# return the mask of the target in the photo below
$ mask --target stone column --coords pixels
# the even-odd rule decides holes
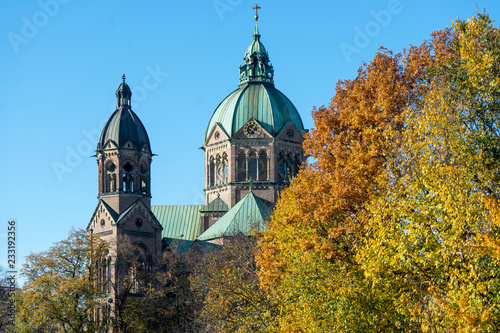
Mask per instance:
[[[239,167],[238,165],[239,155],[234,159],[235,161],[235,174],[234,181],[238,181],[239,180],[238,177],[239,172],[238,167]]]
[[[268,153],[266,151],[266,155],[267,169],[267,179],[265,180],[269,180],[270,178],[270,157]]]
[[[248,180],[249,179],[248,174],[248,163],[249,159],[248,158],[248,154],[245,154],[245,165],[246,171],[245,169],[246,175],[246,180]]]
[[[208,189],[211,185],[211,162],[209,158],[208,160],[207,169],[208,167],[207,176],[208,174],[207,181],[207,187]]]
[[[256,175],[256,180],[259,180],[260,168],[259,169],[260,156],[258,155],[256,155],[256,165],[257,163],[256,168],[257,172]]]

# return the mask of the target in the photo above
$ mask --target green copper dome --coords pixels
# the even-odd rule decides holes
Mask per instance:
[[[269,62],[269,56],[264,46],[260,41],[256,15],[256,24],[252,42],[246,50],[244,58],[245,64],[240,67],[240,80],[239,88],[234,91],[221,102],[214,112],[209,122],[205,134],[204,139],[205,143],[209,134],[215,124],[219,123],[230,137],[236,134],[252,117],[259,122],[271,135],[276,136],[287,123],[292,122],[299,131],[305,130],[300,116],[294,105],[285,95],[275,88],[273,83],[274,73],[273,67]]]
[[[252,118],[256,119],[271,135],[276,136],[283,127],[289,122],[293,122],[297,129],[301,132],[304,128],[301,118],[297,110],[291,101],[271,84],[265,83],[248,83],[241,86],[222,101],[213,114],[210,120],[205,133],[205,142],[208,138],[209,132],[217,122],[222,126],[227,134],[231,137],[237,132]]]

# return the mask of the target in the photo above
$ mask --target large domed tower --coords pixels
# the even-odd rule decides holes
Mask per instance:
[[[205,204],[218,203],[222,200],[231,208],[252,189],[254,194],[263,199],[271,206],[276,202],[278,193],[297,172],[305,158],[302,146],[304,128],[300,115],[291,101],[274,86],[274,71],[269,59],[268,53],[260,40],[261,36],[258,29],[258,15],[256,14],[253,38],[244,55],[244,63],[239,69],[239,87],[226,97],[213,112],[205,132],[203,149],[205,153]],[[205,221],[205,228],[214,223]]]

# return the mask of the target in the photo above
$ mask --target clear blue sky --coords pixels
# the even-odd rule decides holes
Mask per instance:
[[[124,72],[133,91],[132,107],[147,128],[155,157],[152,166],[152,204],[203,204],[203,136],[210,116],[221,100],[237,87],[239,66],[254,29],[254,1],[232,0],[166,0],[132,1],[25,0],[20,1],[3,1],[0,5],[0,121],[3,152],[0,166],[2,190],[0,196],[0,265],[6,265],[6,238],[7,220],[16,218],[19,226],[17,251],[20,259],[31,252],[38,252],[65,238],[71,226],[85,228],[97,203],[97,164],[93,155],[103,123],[114,111],[115,91]],[[500,19],[500,5],[497,0],[451,1],[408,0],[358,1],[278,1],[262,0],[259,23],[261,39],[268,51],[275,70],[275,86],[288,96],[298,109],[307,128],[313,127],[311,113],[312,107],[328,104],[338,80],[356,77],[356,72],[362,61],[369,61],[381,45],[398,52],[411,44],[420,44],[433,31],[450,25],[452,19],[471,17],[477,13],[476,2],[481,11],[486,8],[494,19]]]

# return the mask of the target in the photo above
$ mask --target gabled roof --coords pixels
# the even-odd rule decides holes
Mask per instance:
[[[96,215],[97,214],[101,204],[105,207],[111,218],[114,223],[117,220],[118,216],[118,215],[104,200],[100,199],[99,199],[98,203],[87,226],[87,232],[91,227],[91,225]]]
[[[198,240],[186,240],[180,239],[164,238],[165,243],[171,251],[174,251],[177,255],[181,255],[191,249],[195,249],[209,252],[222,246],[204,241]]]
[[[149,210],[142,200],[138,199],[132,203],[129,207],[120,214],[117,213],[106,201],[100,198],[97,206],[87,227],[87,231],[89,229],[93,220],[101,204],[104,206],[112,220],[111,223],[115,224],[120,224],[125,222],[128,217],[129,213],[135,209],[142,209],[145,213],[146,217],[151,220],[155,229],[161,228],[161,225],[158,220],[154,214],[147,213]]]
[[[233,236],[240,232],[246,235],[250,235],[252,230],[265,230],[265,221],[269,220],[271,213],[271,209],[258,197],[252,192],[250,192],[208,229],[201,235],[196,240],[210,240],[223,237]]]
[[[207,205],[203,207],[203,208],[199,211],[204,213],[221,212],[227,212],[229,209],[228,205],[219,197],[215,199]]]
[[[107,202],[101,199],[100,201],[106,208],[112,217],[115,221],[117,220],[119,215],[118,214],[112,207],[107,204]]]
[[[189,240],[195,240],[198,236],[200,232],[200,219],[201,215],[200,210],[205,206],[201,205],[155,205],[150,208],[163,227],[162,238],[169,238]]]

